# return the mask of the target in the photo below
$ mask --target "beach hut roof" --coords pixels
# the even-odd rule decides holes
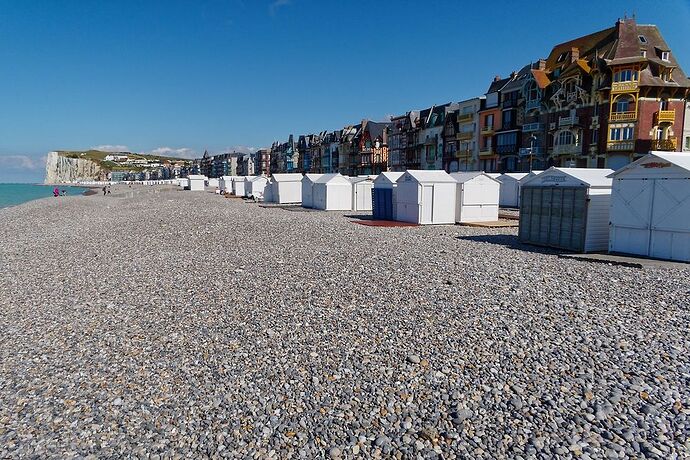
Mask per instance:
[[[490,175],[486,173],[479,171],[473,171],[469,172],[460,172],[449,174],[456,182],[460,183],[464,183],[475,178],[479,176],[486,176],[492,180],[496,181],[496,179]]]
[[[202,175],[190,175],[189,174],[188,179],[197,180],[205,180],[207,179],[206,176]]]
[[[404,181],[406,177],[410,177],[420,183],[452,183],[457,182],[449,174],[441,170],[408,170],[399,178],[397,182]]]
[[[328,183],[351,183],[349,179],[342,175],[338,173],[334,173],[330,174],[324,174],[315,181],[315,183],[323,184]]]
[[[664,162],[669,163],[690,172],[690,153],[683,153],[677,152],[669,153],[665,152],[653,151],[639,159],[623,167],[608,175],[609,178],[613,178],[626,171],[636,167],[641,163],[647,163],[651,156]]]
[[[272,174],[273,181],[278,182],[289,182],[302,181],[303,175],[299,173],[280,173],[278,174]]]
[[[612,181],[609,175],[613,173],[613,170],[609,169],[587,168],[568,168],[552,167],[528,179],[524,184],[528,184],[536,180],[542,180],[555,173],[559,173],[567,175],[581,182],[582,185],[586,185],[592,187],[611,187]]]
[[[383,172],[377,176],[377,178],[373,181],[376,183],[395,183],[403,174],[403,172]]]

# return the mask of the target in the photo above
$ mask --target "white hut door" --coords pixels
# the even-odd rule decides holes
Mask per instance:
[[[429,185],[424,185],[422,188],[421,219],[421,223],[433,223],[433,186]]]

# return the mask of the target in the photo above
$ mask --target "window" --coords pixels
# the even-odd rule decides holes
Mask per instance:
[[[511,132],[513,133],[508,133],[499,135],[497,139],[497,145],[500,146],[509,146],[516,145],[517,141],[517,133],[515,132]]]
[[[512,128],[513,122],[513,114],[512,110],[507,110],[503,112],[503,120],[502,127],[506,129]]]
[[[645,50],[641,50],[640,52],[641,56],[646,58],[647,56],[647,51]]]
[[[660,110],[668,110],[668,100],[664,98],[660,102]]]
[[[661,59],[665,61],[669,61],[670,59],[670,52],[668,51],[662,51],[661,55]]]
[[[690,136],[686,136],[688,137],[685,137],[685,150],[690,150]]]
[[[597,129],[593,129],[592,132],[591,144],[598,144],[599,138],[599,130]]]
[[[634,127],[625,127],[623,128],[611,128],[610,135],[610,141],[621,141],[632,140],[634,136]]]
[[[492,114],[490,114],[485,116],[485,127],[490,128],[494,127],[493,126],[494,115]]]
[[[637,75],[638,77],[637,71],[632,70],[628,69],[617,72],[614,76],[614,82],[622,82],[637,81]]]
[[[556,145],[570,145],[575,144],[575,137],[571,131],[563,131],[561,132],[560,132],[556,140],[557,140]]]
[[[640,42],[644,44],[645,43],[647,43],[647,40],[645,36],[643,35],[639,35],[638,38]]]
[[[630,98],[626,96],[621,96],[623,97],[619,97],[616,101],[615,108],[615,112],[629,112]]]
[[[562,62],[565,58],[567,54],[567,52],[564,52],[560,54],[557,60],[557,62]]]

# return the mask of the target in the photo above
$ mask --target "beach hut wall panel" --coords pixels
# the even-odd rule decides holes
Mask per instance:
[[[209,178],[208,181],[208,187],[211,188],[218,188],[219,186],[219,179],[217,178]]]
[[[232,176],[223,176],[218,180],[219,184],[218,187],[222,193],[229,192],[233,191],[232,190]]]
[[[498,220],[499,197],[501,183],[483,172],[466,172],[464,173],[452,173],[451,177],[457,181],[456,200],[456,222],[460,223],[473,222],[494,222]]]
[[[505,173],[496,178],[500,183],[500,194],[499,205],[502,207],[509,207],[514,208],[519,207],[520,184],[520,180],[529,175],[528,173]]]
[[[690,154],[682,153],[651,152],[647,155],[611,174],[613,180],[610,216],[610,232],[609,251],[670,260],[690,262]]]
[[[330,211],[347,211],[352,210],[352,187],[352,183],[348,178],[337,173],[333,174],[324,174],[314,182],[312,193],[313,208]]]
[[[422,224],[455,224],[457,181],[444,171],[436,170],[408,170],[396,180],[396,220],[406,222]]]
[[[207,179],[206,176],[200,175],[188,175],[189,185],[189,190],[194,191],[205,191],[205,183]]]
[[[609,210],[611,194],[611,179],[606,177],[614,171],[607,169],[579,168],[557,168],[553,167],[525,181],[521,188],[521,204],[519,218],[519,240],[527,243],[558,248],[578,252],[606,251],[608,247]]]
[[[236,176],[232,183],[233,193],[236,196],[241,197],[245,196],[245,186],[247,178],[252,176]]]
[[[267,178],[263,176],[251,176],[245,183],[245,196],[252,197],[259,199],[264,199],[264,191],[266,186],[268,182]]]
[[[352,177],[348,179],[352,182],[352,211],[372,211],[372,201],[373,179],[370,177]]]
[[[372,215],[374,219],[381,220],[395,220],[395,198],[397,186],[396,181],[402,176],[403,172],[383,172],[373,181],[372,198]]]
[[[305,174],[303,177],[301,182],[302,188],[301,194],[302,198],[302,207],[309,208],[313,208],[313,190],[314,182],[320,178],[323,174]]]
[[[284,174],[273,174],[271,178],[271,201],[282,204],[302,203],[302,183],[303,175],[298,173],[286,173]]]

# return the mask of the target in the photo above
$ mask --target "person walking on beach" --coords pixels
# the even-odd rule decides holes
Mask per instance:
[[[109,185],[107,189],[107,194],[111,194],[111,188]]]
[[[54,197],[58,197],[59,195],[59,190],[56,186],[53,191]]]
[[[104,197],[106,194],[106,190],[107,190],[105,186],[102,188],[103,193]]]

